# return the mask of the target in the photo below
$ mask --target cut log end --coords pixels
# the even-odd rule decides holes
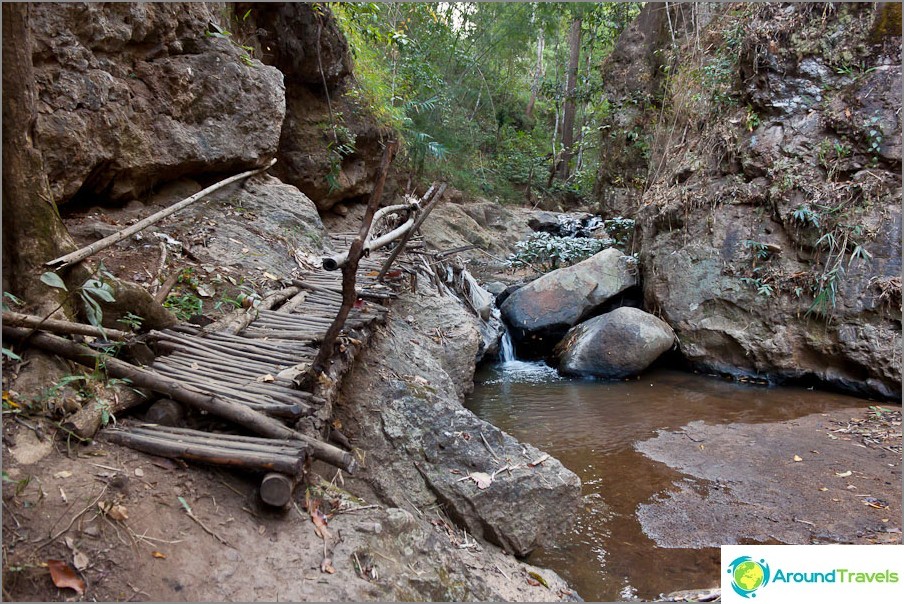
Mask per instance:
[[[296,483],[291,477],[278,473],[268,473],[263,478],[260,487],[260,496],[262,501],[267,504],[274,507],[285,507],[290,503]]]

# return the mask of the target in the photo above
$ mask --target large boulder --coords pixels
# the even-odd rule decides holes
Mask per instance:
[[[575,265],[550,272],[512,293],[502,305],[501,310],[504,318],[513,329],[513,335],[520,340],[553,338],[557,340],[570,328],[596,311],[614,296],[637,284],[635,269],[630,259],[614,248],[609,248]]]
[[[531,467],[544,454],[475,416],[458,402],[459,377],[472,370],[477,345],[476,328],[472,326],[467,355],[450,356],[450,349],[459,347],[445,323],[436,323],[439,316],[449,323],[472,316],[459,300],[440,295],[427,284],[418,284],[418,292],[404,294],[394,307],[387,330],[376,335],[346,378],[335,412],[343,430],[367,456],[359,474],[385,503],[421,509],[440,504],[449,517],[470,533],[523,557],[539,546],[553,545],[569,528],[580,501],[580,479],[552,457]]]
[[[560,372],[571,375],[600,377],[610,379],[618,379],[637,375],[652,364],[659,356],[671,348],[675,341],[675,334],[669,325],[653,315],[632,307],[621,307],[603,315],[591,319],[572,328],[556,348]]]
[[[35,146],[41,150],[55,202],[63,204],[77,195],[120,200],[137,199],[157,183],[191,173],[237,171],[259,165],[276,154],[285,108],[285,92],[282,73],[249,57],[228,37],[220,10],[203,3],[161,4],[39,3],[30,8],[38,111],[34,129]]]

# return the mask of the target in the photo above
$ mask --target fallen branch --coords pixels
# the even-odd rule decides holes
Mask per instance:
[[[73,433],[77,436],[84,439],[92,439],[102,426],[105,414],[113,417],[148,401],[148,394],[129,388],[116,385],[111,389],[113,400],[104,402],[96,401],[88,403],[61,424],[64,429]]]
[[[170,458],[177,458],[214,465],[233,467],[254,471],[277,472],[299,477],[303,472],[306,455],[304,447],[268,447],[265,442],[269,439],[262,439],[256,450],[250,450],[241,444],[237,445],[227,440],[218,440],[214,434],[207,437],[197,437],[174,434],[147,429],[132,431],[116,428],[104,431],[104,439],[122,445],[150,454]]]
[[[319,440],[309,437],[289,428],[280,422],[241,404],[223,398],[184,388],[179,382],[159,375],[153,372],[98,353],[90,349],[60,337],[37,332],[29,340],[31,344],[90,367],[95,367],[98,360],[103,360],[107,373],[112,377],[129,379],[134,386],[149,389],[199,410],[207,412],[242,426],[255,433],[272,438],[303,440],[312,447],[312,456],[352,473],[357,466],[353,456],[347,452]],[[3,335],[16,339],[23,339],[31,333],[26,329],[3,326]]]
[[[273,158],[268,164],[260,168],[247,171],[225,179],[206,188],[191,196],[120,231],[73,252],[45,263],[46,266],[58,269],[77,263],[92,255],[117,243],[159,221],[179,211],[211,193],[236,181],[264,172],[275,164],[277,160]]]
[[[90,325],[62,320],[45,318],[9,311],[3,311],[2,316],[3,324],[15,327],[27,327],[44,331],[69,335],[81,335],[97,337],[110,341],[123,341],[134,335],[124,331],[112,329],[103,329]]]
[[[304,379],[305,385],[313,385],[320,376],[326,372],[327,364],[333,355],[334,345],[358,296],[356,290],[356,275],[359,262],[363,253],[364,245],[370,231],[374,214],[379,203],[390,166],[398,147],[397,141],[390,141],[386,145],[379,170],[379,176],[366,208],[359,232],[349,249],[347,261],[342,267],[342,303],[336,316],[323,338],[319,351]]]
[[[405,247],[410,238],[415,234],[437,204],[445,191],[447,187],[447,183],[442,183],[437,190],[433,190],[436,185],[432,185],[421,201],[426,203],[420,215],[409,230],[408,229],[383,265],[377,277],[378,281],[382,282],[384,277],[397,257]]]
[[[415,219],[413,216],[397,228],[375,239],[371,238],[373,225],[378,218],[392,211],[407,210],[416,212],[420,209],[417,203],[389,206],[380,210],[371,219],[361,252],[366,255],[387,245],[393,241],[409,232],[415,223]],[[323,268],[328,271],[333,271],[343,267],[349,262],[351,255],[351,250],[323,258]]]
[[[257,317],[260,310],[269,310],[300,292],[299,287],[290,287],[272,292],[264,297],[257,306],[245,309],[238,309],[204,328],[204,333],[216,332],[232,334],[236,334],[247,328]]]

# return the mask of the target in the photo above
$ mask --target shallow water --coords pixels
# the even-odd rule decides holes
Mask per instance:
[[[795,388],[772,388],[733,383],[721,379],[670,370],[657,370],[629,382],[611,382],[564,379],[543,363],[511,361],[479,370],[474,391],[467,403],[469,409],[508,433],[551,454],[582,478],[584,502],[571,533],[562,537],[559,546],[537,551],[530,558],[531,563],[551,568],[568,580],[585,600],[604,601],[651,599],[674,590],[718,586],[719,580],[719,549],[660,549],[644,533],[635,515],[637,507],[682,479],[683,475],[634,451],[634,443],[655,436],[658,429],[676,429],[696,419],[712,423],[752,423],[777,422],[834,409],[870,405],[867,401],[847,396]]]

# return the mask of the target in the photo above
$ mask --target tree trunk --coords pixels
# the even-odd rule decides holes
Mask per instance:
[[[57,308],[66,296],[65,292],[45,286],[40,280],[45,262],[77,248],[63,224],[51,195],[49,183],[45,174],[42,155],[33,144],[33,130],[36,117],[36,95],[31,52],[32,38],[29,27],[29,5],[24,3],[3,3],[2,10],[2,86],[3,92],[2,125],[3,160],[2,173],[3,289],[23,298],[36,313],[43,315]]]
[[[540,80],[543,74],[543,51],[545,42],[542,31],[538,36],[537,41],[537,59],[533,75],[530,98],[527,105],[525,113],[528,118],[532,118],[533,111],[539,90]]]
[[[580,53],[582,20],[579,16],[572,21],[569,37],[569,51],[570,49],[564,107],[563,129],[562,133],[563,153],[558,169],[558,176],[564,180],[569,177],[569,162],[572,155],[572,148],[574,140],[574,126],[576,109],[575,94]]]

